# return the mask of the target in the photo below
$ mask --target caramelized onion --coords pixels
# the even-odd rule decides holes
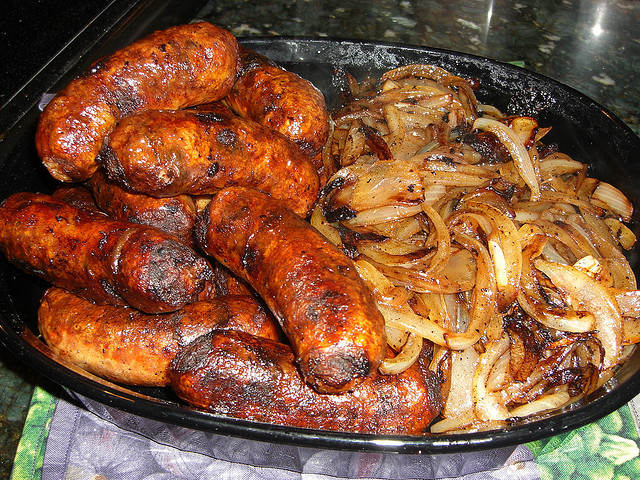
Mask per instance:
[[[625,221],[629,221],[633,212],[633,207],[626,197],[616,188],[609,184],[601,181],[592,194],[591,201],[595,204],[612,211],[620,216]]]
[[[392,358],[386,358],[379,367],[380,372],[384,374],[398,374],[404,371],[412,365],[420,355],[423,343],[423,339],[421,336],[414,334],[409,334],[408,338],[405,344],[399,354]]]
[[[540,182],[532,161],[525,147],[522,143],[517,135],[508,127],[499,121],[493,119],[480,117],[474,123],[473,128],[492,132],[502,141],[508,150],[524,181],[531,190],[531,200],[535,201],[540,198]]]
[[[620,356],[623,336],[622,329],[622,318],[614,296],[603,286],[587,274],[572,266],[560,264],[539,259],[535,263],[536,268],[549,277],[556,287],[567,295],[569,302],[583,307],[595,317],[596,334],[604,349],[604,369],[611,368],[617,364]]]
[[[472,398],[469,394],[473,387],[473,380],[480,360],[480,356],[472,346],[461,351],[453,351],[451,354],[451,368],[449,373],[451,380],[451,385],[443,410],[444,417],[454,418],[474,411],[474,403]]]
[[[636,237],[626,223],[634,212],[630,202],[616,187],[588,176],[588,165],[561,152],[559,145],[542,143],[551,129],[531,117],[505,115],[494,106],[479,104],[469,83],[437,66],[409,65],[385,73],[378,82],[352,83],[352,100],[332,115],[332,134],[322,154],[326,172],[333,172],[310,222],[353,259],[366,285],[371,289],[385,320],[389,345],[397,354],[384,361],[382,373],[403,371],[423,350],[423,343],[434,344],[429,368],[441,378],[444,403],[441,420],[430,427],[432,432],[467,432],[502,428],[514,417],[527,417],[552,409],[562,408],[604,384],[640,340],[640,295],[632,268],[621,250],[633,247]]]

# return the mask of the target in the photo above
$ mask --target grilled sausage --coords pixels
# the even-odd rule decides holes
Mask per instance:
[[[325,144],[329,131],[329,116],[323,95],[312,83],[296,74],[282,68],[267,58],[245,47],[240,46],[240,54],[242,66],[239,76],[231,91],[223,100],[238,114],[252,119],[285,135],[299,145],[309,156],[314,157]]]
[[[218,262],[211,262],[214,269],[213,289],[209,295],[210,296],[235,295],[245,295],[256,296],[255,292],[249,284],[232,273],[224,266]]]
[[[230,330],[213,332],[198,338],[175,357],[170,368],[171,385],[177,395],[190,404],[217,413],[247,420],[306,428],[363,433],[421,435],[441,408],[439,383],[422,358],[401,374],[393,375],[374,374],[352,391],[339,395],[320,394],[305,383],[296,367],[294,354],[289,346],[270,340],[256,337],[245,333]]]
[[[53,198],[62,202],[81,208],[98,212],[101,211],[97,204],[91,191],[83,185],[77,184],[63,184],[56,188],[52,194]]]
[[[193,232],[197,245],[251,285],[264,300],[281,324],[292,346],[305,379],[321,392],[336,393],[350,390],[377,369],[386,354],[384,321],[371,294],[359,276],[351,260],[340,250],[328,241],[306,221],[292,212],[285,203],[253,190],[240,187],[232,187],[219,192],[197,217]]]
[[[199,195],[213,193],[222,188],[233,185],[250,186],[278,198],[286,199],[295,211],[304,216],[308,214],[318,194],[319,182],[317,172],[306,155],[285,137],[254,122],[237,116],[226,107],[216,104],[205,109],[174,111],[147,111],[127,117],[112,131],[99,157],[110,177],[127,189],[160,197],[185,194]]]
[[[174,236],[187,244],[192,244],[192,231],[196,213],[196,206],[194,200],[186,195],[180,195],[175,197],[157,198],[142,194],[131,193],[125,190],[116,183],[108,179],[103,170],[99,169],[86,183],[91,190],[99,208],[114,218],[134,223],[153,226]]]
[[[229,32],[206,22],[177,26],[156,32],[96,62],[87,73],[72,81],[54,97],[42,113],[36,135],[36,145],[41,159],[53,177],[63,181],[78,181],[88,179],[98,167],[96,158],[105,136],[124,115],[146,109],[177,109],[218,100],[229,92],[240,66],[237,41]]]
[[[15,265],[55,285],[74,292],[80,296],[99,303],[122,305],[127,304],[149,313],[156,313],[176,310],[196,299],[212,275],[210,264],[192,249],[168,234],[154,228],[111,219],[104,214],[87,210],[57,201],[48,195],[24,192],[12,195],[0,205],[0,251]]]
[[[198,337],[215,329],[234,329],[276,340],[280,339],[280,331],[276,321],[250,296],[227,296],[190,304],[175,312],[162,314],[146,314],[132,308],[107,305],[98,306],[63,289],[52,287],[45,293],[38,311],[38,327],[45,341],[57,355],[90,372],[107,379],[125,384],[145,386],[166,386],[169,382],[168,370],[171,361],[180,350]]]

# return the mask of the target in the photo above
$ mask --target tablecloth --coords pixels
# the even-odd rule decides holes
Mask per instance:
[[[391,479],[511,479],[515,480],[602,479],[640,479],[640,469],[638,425],[640,397],[597,422],[554,437],[511,447],[464,454],[438,455],[406,455],[344,452],[271,444],[201,432],[135,416],[64,391],[52,393],[41,387],[36,387],[14,463],[12,480],[70,480],[91,479],[110,480],[231,479],[326,480],[348,478],[368,480]]]

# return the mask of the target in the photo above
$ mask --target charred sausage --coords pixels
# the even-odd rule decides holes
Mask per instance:
[[[376,372],[352,391],[339,395],[320,394],[304,382],[297,369],[294,355],[289,346],[270,340],[256,337],[245,333],[229,330],[213,332],[195,340],[174,358],[170,371],[171,386],[180,398],[193,405],[220,414],[248,420],[305,428],[379,434],[422,434],[431,421],[439,412],[441,404],[439,383],[421,358],[405,372],[395,375],[382,375]]]
[[[321,392],[336,393],[350,390],[377,369],[386,354],[384,321],[371,294],[359,276],[351,260],[283,202],[251,189],[232,187],[219,192],[198,216],[194,228],[195,241],[202,249],[249,283],[264,300],[281,324],[292,346],[305,379]]]
[[[41,115],[36,135],[36,145],[42,161],[54,178],[64,181],[78,181],[88,179],[98,167],[96,158],[105,136],[124,115],[146,109],[177,109],[219,100],[229,92],[240,66],[237,41],[230,32],[206,22],[199,22],[158,31],[96,62],[87,73],[72,81],[52,99]]]
[[[129,116],[120,123],[108,137],[100,157],[110,177],[127,189],[159,197],[183,194],[199,195],[213,193],[227,186],[240,185],[256,188],[277,198],[286,199],[295,211],[304,216],[308,214],[318,194],[319,182],[317,172],[306,155],[294,144],[283,136],[250,120],[239,117],[222,105],[209,105],[207,109],[172,111],[149,111]]]
[[[123,305],[127,304],[149,313],[172,311],[194,301],[212,275],[212,270],[208,262],[189,247],[171,236],[155,228],[112,219],[104,214],[87,210],[57,201],[48,195],[24,192],[12,195],[0,205],[0,251],[15,265],[55,285],[74,292],[84,298],[100,303]]]
[[[192,303],[175,312],[162,314],[146,314],[132,308],[107,305],[96,305],[60,288],[52,287],[45,294],[38,310],[38,327],[45,341],[55,354],[88,371],[109,380],[131,385],[150,386],[166,386],[169,382],[168,374],[170,362],[180,350],[198,337],[215,329],[234,329],[276,340],[280,339],[280,331],[276,321],[250,296],[226,296],[206,301]]]
[[[256,296],[255,292],[249,284],[232,273],[223,265],[218,262],[211,262],[214,269],[213,285],[207,298],[214,296],[231,295],[243,295]]]
[[[290,138],[313,158],[326,143],[329,131],[329,116],[323,95],[312,83],[296,74],[282,68],[267,58],[245,47],[240,46],[240,54],[242,65],[238,78],[229,94],[223,100],[238,114],[252,119]]]
[[[52,194],[53,198],[62,202],[81,208],[98,212],[101,211],[97,204],[91,191],[83,185],[77,184],[62,184],[57,188],[56,188]]]
[[[174,236],[187,244],[192,244],[192,231],[196,213],[196,205],[194,200],[185,194],[174,197],[157,198],[142,194],[131,193],[125,190],[115,182],[108,179],[103,170],[99,169],[86,183],[92,192],[98,207],[112,217],[118,219],[134,223],[153,226]]]

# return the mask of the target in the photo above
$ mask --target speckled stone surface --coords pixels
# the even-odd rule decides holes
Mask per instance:
[[[452,2],[440,0],[398,1],[387,0],[363,2],[336,0],[310,0],[267,2],[223,0],[209,3],[202,13],[202,17],[230,29],[236,36],[280,35],[334,37],[399,42],[452,50],[479,55],[501,61],[522,61],[525,67],[571,86],[609,109],[639,134],[640,130],[640,90],[638,61],[640,57],[640,2],[628,0],[581,0],[514,2],[503,0],[483,0]]]
[[[199,16],[228,29],[238,36],[276,35],[344,38],[406,43],[470,53],[502,61],[519,61],[527,68],[555,79],[582,92],[618,116],[640,135],[640,2],[629,0],[552,0],[540,1],[472,0],[451,2],[447,0],[281,0],[275,1],[243,0],[215,0],[208,3]],[[11,13],[0,20],[0,39],[15,48],[4,49],[0,100],[5,101],[67,41],[107,3],[101,0],[72,1],[12,0],[5,6]],[[0,477],[5,478],[10,470],[10,464],[36,376],[26,367],[19,365],[5,352],[0,352],[0,412]],[[55,32],[45,31],[55,18]]]

